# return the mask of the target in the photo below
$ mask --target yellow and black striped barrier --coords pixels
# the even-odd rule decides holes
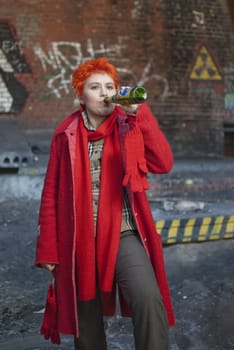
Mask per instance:
[[[222,215],[211,217],[210,216],[206,217],[191,218],[183,219],[185,218],[180,219],[160,220],[156,222],[156,228],[158,233],[160,233],[162,237],[162,241],[164,245],[180,243],[195,242],[199,242],[213,240],[234,238],[234,214],[228,216]]]

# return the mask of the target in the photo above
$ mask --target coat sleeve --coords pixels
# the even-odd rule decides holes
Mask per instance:
[[[171,148],[164,134],[160,129],[157,121],[155,117],[146,103],[139,106],[136,116],[137,123],[140,127],[143,136],[145,149],[145,157],[147,164],[148,170],[153,173],[168,173],[172,169],[173,165],[173,156]]]
[[[58,264],[57,241],[57,231],[56,227],[57,217],[57,201],[58,167],[58,160],[56,146],[56,139],[54,138],[51,143],[50,154],[42,192],[39,215],[39,221],[37,242],[36,249],[36,258],[35,263],[39,268],[41,263],[53,263]]]

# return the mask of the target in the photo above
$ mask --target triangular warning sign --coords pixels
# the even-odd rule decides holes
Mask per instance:
[[[218,81],[222,80],[222,77],[214,61],[205,46],[202,46],[196,60],[190,75],[190,79],[193,80],[209,80]]]

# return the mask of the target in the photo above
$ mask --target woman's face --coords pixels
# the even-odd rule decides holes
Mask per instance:
[[[109,116],[112,112],[114,108],[114,104],[108,103],[108,104],[104,102],[104,98],[107,96],[109,97],[115,95],[116,91],[115,85],[113,79],[107,74],[105,72],[101,73],[96,73],[92,75],[86,80],[84,85],[83,90],[82,96],[79,96],[80,102],[85,105],[85,109],[91,122],[95,120],[98,122],[101,122]]]

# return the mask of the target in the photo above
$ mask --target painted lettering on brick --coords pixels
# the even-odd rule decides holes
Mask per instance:
[[[116,66],[120,76],[124,76],[126,81],[130,81],[138,85],[142,85],[146,84],[150,81],[155,80],[157,84],[158,90],[157,96],[159,96],[163,99],[170,95],[168,82],[167,79],[152,72],[152,66],[151,62],[147,63],[140,77],[137,77],[134,71],[130,68],[117,67],[119,61],[123,62],[124,60],[121,56],[122,50],[126,47],[125,38],[119,36],[117,44],[106,46],[103,43],[96,48],[91,39],[87,39],[87,44],[85,48],[78,42],[70,42],[64,41],[51,43],[48,52],[43,49],[40,44],[35,45],[34,50],[36,57],[41,61],[42,68],[45,73],[44,78],[47,83],[48,91],[49,89],[48,96],[52,96],[60,99],[65,94],[69,94],[71,91],[71,77],[72,73],[77,66],[88,59],[91,59],[102,56],[106,56],[114,62],[116,61]],[[86,56],[84,52],[88,54]]]
[[[205,23],[205,17],[204,13],[199,11],[193,10],[192,13],[194,18],[193,19],[192,28],[203,27]]]
[[[116,45],[106,46],[102,44],[95,48],[91,39],[88,40],[85,50],[84,50],[79,42],[69,42],[65,41],[57,42],[52,42],[47,54],[40,44],[37,44],[34,48],[35,54],[40,61],[43,69],[45,73],[44,78],[47,82],[47,86],[49,90],[49,95],[52,95],[60,99],[64,93],[69,94],[70,93],[71,75],[75,68],[81,63],[88,59],[91,59],[100,56],[107,56],[110,58],[115,57],[119,57],[122,49],[126,46],[123,42],[122,38],[120,36],[119,41]],[[88,52],[86,56],[84,52]]]
[[[25,59],[22,51],[21,44],[14,36],[13,33],[15,32],[11,26],[7,21],[0,21],[0,30],[1,34],[0,39],[0,113],[18,112],[24,104],[27,98],[28,94],[24,86],[19,82],[15,76],[16,73],[21,74],[30,73],[31,71]]]

